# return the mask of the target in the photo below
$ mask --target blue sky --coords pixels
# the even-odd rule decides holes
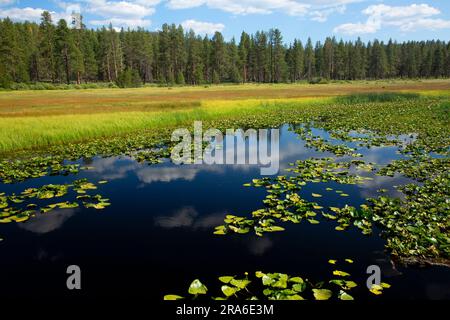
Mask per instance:
[[[279,27],[287,43],[297,37],[303,40],[310,36],[313,40],[321,40],[330,34],[348,41],[360,37],[365,41],[377,38],[383,40],[391,38],[401,41],[435,39],[450,40],[450,1],[446,0],[439,1],[377,0],[67,0],[63,1],[49,0],[0,0],[0,18],[8,16],[14,20],[27,20],[38,21],[43,9],[51,11],[56,19],[63,18],[70,19],[71,11],[79,11],[84,17],[84,22],[90,27],[95,28],[112,22],[115,27],[128,27],[135,28],[140,26],[150,30],[158,30],[164,22],[181,24],[187,29],[191,28],[200,34],[211,33],[217,30],[222,32],[227,40],[234,36],[238,39],[242,30],[252,33],[258,30],[266,30]]]

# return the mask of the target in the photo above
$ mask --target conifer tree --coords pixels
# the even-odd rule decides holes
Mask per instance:
[[[311,39],[309,37],[305,48],[305,69],[307,77],[307,78],[310,82],[313,76],[314,76],[315,62],[315,58],[314,51]]]

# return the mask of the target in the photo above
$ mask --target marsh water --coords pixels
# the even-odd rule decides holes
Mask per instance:
[[[127,157],[97,158],[79,161],[94,168],[74,176],[57,176],[40,178],[9,185],[2,185],[2,191],[8,194],[41,185],[69,183],[76,179],[86,178],[90,181],[108,180],[108,184],[100,185],[98,191],[113,204],[103,210],[81,208],[56,210],[38,216],[26,222],[0,225],[0,234],[4,239],[0,244],[0,296],[19,297],[23,296],[58,299],[69,298],[75,294],[87,297],[132,296],[158,301],[166,294],[185,294],[191,281],[197,278],[213,290],[219,275],[241,275],[246,271],[282,272],[318,281],[329,279],[330,270],[329,259],[352,259],[355,263],[344,266],[355,281],[363,285],[367,277],[366,268],[370,265],[380,265],[382,272],[382,280],[392,285],[379,299],[450,299],[450,268],[436,266],[424,268],[414,267],[406,268],[392,264],[377,229],[371,236],[366,236],[354,227],[344,232],[335,231],[335,222],[320,219],[318,226],[303,222],[299,224],[284,224],[285,231],[257,237],[253,234],[217,236],[213,234],[214,227],[222,224],[226,214],[249,216],[252,211],[261,208],[266,194],[263,189],[242,186],[260,175],[260,167],[256,165],[174,165],[168,161],[150,166]],[[306,185],[300,192],[303,197],[325,207],[363,204],[366,198],[378,196],[377,190],[386,188],[389,195],[401,196],[393,187],[410,181],[402,176],[384,177],[363,173],[374,178],[360,185],[339,185],[333,182]],[[333,155],[306,148],[303,141],[285,125],[280,130],[280,175],[293,161]],[[357,150],[364,155],[363,160],[383,164],[399,158],[396,146]],[[66,268],[70,265],[79,265],[82,272],[82,291],[75,293],[66,289]],[[372,294],[360,286],[353,292],[356,299],[367,299]],[[342,197],[334,192],[324,192],[325,186],[344,191],[350,197]],[[314,134],[328,137],[326,132],[314,129]],[[311,198],[313,192],[323,194],[323,198]]]

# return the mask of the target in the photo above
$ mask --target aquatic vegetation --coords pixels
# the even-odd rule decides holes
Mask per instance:
[[[218,102],[213,102],[213,107],[207,106],[200,111],[190,111],[177,115],[166,113],[164,117],[176,117],[170,121],[161,122],[157,118],[144,129],[138,132],[109,138],[94,138],[87,141],[47,147],[43,150],[17,152],[13,154],[4,154],[0,164],[0,179],[4,184],[50,174],[66,174],[77,173],[78,166],[64,163],[68,160],[74,161],[100,156],[105,157],[123,155],[135,157],[140,161],[159,162],[152,155],[156,147],[170,144],[170,135],[173,129],[181,126],[190,127],[194,120],[203,120],[204,126],[224,130],[228,128],[259,128],[276,127],[286,123],[302,124],[306,123],[328,131],[332,135],[355,131],[366,133],[370,138],[348,136],[354,141],[368,139],[373,144],[391,145],[396,143],[382,136],[416,132],[418,135],[413,144],[406,144],[404,152],[408,152],[412,145],[422,148],[426,145],[428,151],[442,151],[443,146],[448,146],[450,142],[445,130],[448,125],[448,104],[438,97],[425,97],[418,100],[394,103],[390,102],[383,103],[353,104],[333,103],[328,100],[306,101],[296,100],[250,101],[228,102],[224,105]],[[318,148],[343,155],[354,153],[354,149],[312,138],[312,143],[316,143]],[[433,129],[422,121],[424,116],[434,120]]]
[[[0,193],[0,223],[24,222],[35,216],[37,212],[48,213],[56,209],[67,209],[76,208],[82,205],[86,208],[93,208],[98,210],[103,209],[110,205],[109,200],[98,194],[94,195],[87,194],[89,191],[97,189],[97,186],[85,179],[79,179],[70,184],[56,185],[52,184],[46,185],[36,188],[29,188],[23,191],[19,194],[6,195],[5,193]],[[69,195],[69,193],[73,193],[77,196],[72,196],[73,201],[61,201],[48,204],[49,199],[65,197]]]
[[[149,164],[149,165],[153,164],[157,164],[162,162],[162,159],[171,157],[170,156],[170,152],[169,148],[160,148],[162,149],[154,150],[140,151],[135,154],[134,157],[138,162],[145,162]]]
[[[254,211],[251,218],[227,216],[224,225],[216,227],[215,234],[222,235],[230,233],[247,233],[253,229],[255,234],[261,236],[266,232],[283,231],[284,227],[275,225],[276,221],[298,223],[305,219],[312,224],[316,224],[320,221],[314,218],[319,212],[327,219],[336,221],[338,225],[335,229],[340,232],[346,230],[351,226],[357,227],[363,234],[368,235],[372,234],[374,225],[381,230],[381,235],[386,241],[386,247],[395,258],[410,263],[428,261],[444,261],[450,259],[450,178],[448,164],[444,169],[441,164],[449,161],[430,161],[427,166],[435,169],[427,171],[428,178],[423,185],[411,184],[397,187],[405,196],[404,200],[383,196],[367,199],[367,203],[358,208],[347,204],[342,208],[330,207],[325,212],[317,203],[305,201],[297,193],[306,182],[313,183],[332,181],[344,184],[362,183],[366,179],[355,175],[350,175],[348,170],[340,171],[335,169],[350,168],[355,162],[340,163],[334,162],[330,159],[310,159],[296,162],[297,168],[286,171],[296,172],[297,176],[255,179],[251,185],[258,187],[264,186],[269,194],[264,201],[265,208]],[[415,174],[408,175],[422,180],[426,177]],[[403,162],[401,169],[409,168],[407,172],[418,172],[409,167],[405,167]],[[336,192],[343,196],[349,196],[338,189]],[[320,194],[312,193],[313,198],[321,198]],[[386,169],[382,168],[378,174],[386,173]],[[429,172],[434,170],[437,176],[435,177]],[[422,169],[424,165],[417,166]],[[355,164],[360,165],[360,161]]]
[[[441,175],[449,170],[450,166],[450,158],[434,158],[428,155],[417,157],[413,157],[408,159],[396,160],[393,161],[389,164],[379,169],[377,173],[378,175],[389,176],[393,176],[397,173],[400,173],[405,176],[421,182],[425,181],[434,177]]]
[[[4,183],[11,183],[26,180],[32,178],[42,177],[48,175],[62,175],[77,174],[80,169],[78,164],[63,164],[63,160],[59,157],[49,156],[43,157],[35,157],[25,160],[18,159],[10,161],[6,160],[0,161],[0,180]]]
[[[252,230],[260,237],[264,232],[283,231],[282,222],[298,223],[304,219],[315,225],[321,221],[314,217],[320,214],[327,219],[337,221],[336,231],[345,231],[351,226],[359,228],[363,234],[370,235],[375,226],[381,230],[381,235],[386,241],[386,247],[394,257],[408,263],[437,261],[447,263],[449,259],[450,191],[448,187],[450,183],[449,177],[450,165],[448,155],[450,144],[448,102],[438,102],[419,109],[423,101],[408,97],[399,99],[400,105],[395,106],[390,103],[376,103],[377,110],[373,109],[371,104],[349,111],[334,108],[332,116],[327,110],[316,117],[312,117],[306,125],[294,126],[294,130],[309,148],[332,153],[337,157],[348,156],[359,156],[358,151],[363,148],[397,146],[399,153],[404,154],[404,159],[396,160],[385,166],[369,163],[359,159],[339,162],[331,158],[309,159],[295,162],[286,170],[291,175],[271,178],[256,179],[245,186],[265,187],[268,193],[264,203],[264,208],[251,212],[251,218],[231,216],[227,216],[225,224],[216,228],[215,234],[246,233]],[[406,195],[404,199],[381,196],[375,199],[369,199],[359,208],[349,205],[340,208],[330,207],[324,210],[316,203],[307,201],[301,198],[301,189],[306,183],[335,182],[342,184],[361,184],[371,179],[351,173],[360,171],[372,172],[381,176],[392,176],[399,174],[416,180],[417,184],[400,185],[396,189]],[[313,135],[311,126],[327,131],[335,141],[331,142],[319,136]],[[335,190],[342,197],[350,196],[340,190]],[[313,193],[312,198],[322,198],[323,194]],[[356,147],[348,147],[345,143],[356,143]],[[423,122],[424,116],[433,123]],[[350,109],[355,108],[353,104],[347,104]],[[324,191],[334,191],[328,186]],[[406,133],[409,138],[401,138]],[[387,191],[380,188],[379,193]]]
[[[386,246],[390,249],[393,255],[400,257],[434,258],[437,260],[450,258],[450,176],[448,172],[444,175],[427,181],[421,186],[414,184],[408,184],[399,188],[406,196],[406,200],[392,199],[381,197],[374,199],[369,199],[369,207],[372,212],[372,220],[380,227],[387,242]]]
[[[388,102],[403,103],[408,100],[391,99],[393,95],[405,96],[405,91],[414,91],[431,97],[448,96],[448,80],[416,82],[390,81],[384,82],[363,82],[314,86],[298,84],[280,85],[271,85],[216,86],[206,89],[202,87],[173,88],[171,91],[166,88],[149,88],[126,90],[109,89],[86,91],[42,92],[11,92],[0,94],[0,152],[8,152],[24,149],[47,147],[56,144],[82,142],[92,139],[101,139],[129,133],[140,133],[146,130],[156,130],[173,124],[173,122],[188,117],[185,111],[193,112],[192,120],[207,120],[198,116],[198,108],[210,114],[215,113],[222,117],[224,106],[231,105],[236,113],[269,100],[279,100],[280,105],[296,104],[298,106],[309,105],[317,103],[348,105]],[[366,99],[364,92],[380,92],[376,95],[390,95],[384,91],[395,91],[388,99]],[[359,93],[352,101],[343,96],[338,101],[336,96]]]
[[[300,101],[296,99],[240,101],[213,101],[185,110],[164,110],[165,115],[140,112],[124,117],[118,113],[105,116],[98,114],[78,129],[76,121],[66,130],[63,125],[77,116],[64,118],[48,136],[35,144],[46,148],[0,154],[0,183],[28,182],[14,186],[4,186],[7,191],[0,194],[0,223],[11,223],[3,229],[9,234],[15,228],[14,223],[23,223],[37,216],[36,220],[22,226],[26,229],[50,218],[65,218],[76,211],[103,210],[116,201],[117,192],[107,195],[101,188],[107,179],[115,179],[107,172],[92,169],[102,157],[123,157],[119,165],[130,165],[130,158],[143,165],[132,164],[133,170],[142,170],[144,166],[167,162],[172,146],[169,139],[173,129],[181,127],[191,128],[193,120],[203,120],[204,128],[211,127],[223,130],[230,128],[274,128],[289,123],[301,142],[316,157],[292,162],[287,171],[276,177],[257,177],[247,180],[241,195],[254,212],[234,211],[225,217],[224,223],[210,222],[220,225],[213,232],[218,235],[248,236],[238,239],[215,239],[219,242],[239,243],[244,239],[261,243],[275,239],[273,253],[281,242],[297,237],[294,224],[305,223],[307,229],[336,230],[343,239],[347,230],[383,238],[387,252],[397,261],[408,263],[427,262],[449,265],[449,144],[449,98],[421,96],[413,99],[353,98],[349,101],[334,99]],[[184,290],[164,289],[179,294],[164,296],[167,300],[212,298],[218,300],[250,299],[269,300],[357,300],[365,293],[375,299],[389,288],[388,284],[375,285],[368,289],[354,277],[354,269],[348,270],[353,259],[329,260],[330,272],[313,279],[306,277],[308,266],[295,266],[298,261],[294,259],[288,270],[278,269],[279,273],[267,271],[247,274],[237,264],[235,273],[220,272],[218,281],[203,279],[203,273]],[[393,187],[389,178],[379,178],[374,175],[392,177],[409,177],[414,183]],[[376,156],[386,151],[391,157],[396,151],[398,160],[383,166]],[[19,145],[30,147],[35,131],[22,135]],[[355,190],[370,190],[371,197],[361,207],[359,200],[362,193]],[[99,181],[80,180],[78,174],[100,175]],[[117,222],[131,223],[130,217],[117,215]],[[204,238],[211,237],[211,230],[201,224]],[[198,233],[200,217],[195,216],[192,228]],[[248,200],[262,196],[260,205]],[[2,150],[15,150],[12,145],[5,145]],[[126,198],[117,208],[126,208]],[[119,241],[134,241],[126,235]],[[41,178],[48,176],[68,176],[64,178]],[[372,176],[376,181],[366,189]],[[105,234],[103,246],[110,245]],[[43,117],[42,123],[48,125],[49,118]],[[286,228],[290,234],[281,240]],[[225,257],[236,252],[221,252]],[[255,240],[253,235],[267,237]],[[245,190],[250,191],[251,197],[246,197]],[[110,130],[117,123],[119,130]],[[245,244],[243,255],[249,252]],[[40,220],[40,214],[49,216]],[[12,127],[5,127],[9,133]]]
[[[371,234],[374,225],[381,229],[381,234],[386,240],[386,247],[394,257],[413,263],[423,261],[444,261],[450,258],[450,189],[449,162],[447,158],[433,158],[426,156],[420,158],[397,160],[378,170],[377,175],[393,175],[399,172],[424,184],[420,185],[413,183],[397,187],[406,197],[402,199],[383,196],[367,199],[367,203],[362,205],[359,209],[348,205],[342,208],[330,207],[331,214],[323,212],[323,217],[337,221],[338,225],[335,230],[342,231],[353,225],[360,229],[365,234]]]
[[[373,92],[375,93],[358,94],[354,94],[337,97],[336,99],[338,102],[351,104],[360,103],[386,102],[395,102],[395,101],[399,102],[411,100],[416,100],[420,98],[420,94],[416,93],[390,92]]]
[[[115,139],[107,141],[92,141],[81,144],[70,144],[63,146],[57,146],[45,151],[45,153],[51,153],[51,156],[46,155],[10,160],[6,159],[0,161],[0,181],[3,183],[13,183],[23,181],[34,178],[53,175],[76,175],[81,170],[88,170],[91,168],[81,166],[77,163],[64,163],[68,161],[77,161],[80,159],[89,159],[96,156],[103,156],[103,157],[123,155],[135,158],[138,162],[146,162],[150,164],[155,164],[160,162],[162,158],[167,158],[170,154],[167,148],[158,148],[163,141],[156,133],[143,136],[130,136],[129,139]]]
[[[246,186],[265,187],[268,194],[263,202],[266,207],[252,212],[252,218],[238,217],[229,214],[224,220],[225,224],[216,228],[214,233],[218,235],[224,235],[228,233],[248,233],[251,229],[259,236],[266,232],[284,231],[284,228],[274,224],[277,222],[286,222],[299,223],[304,219],[313,224],[318,224],[319,222],[315,217],[321,213],[322,207],[315,202],[308,201],[301,197],[298,193],[307,182],[314,183],[323,183],[331,181],[342,184],[354,184],[361,183],[368,178],[349,173],[349,168],[361,165],[361,161],[353,162],[337,162],[330,158],[314,158],[295,162],[287,171],[295,173],[293,176],[279,176],[275,178],[266,177],[261,179],[254,179],[251,184]],[[322,198],[321,194],[312,193],[312,197],[317,198]]]
[[[395,256],[407,259],[448,259],[448,201],[449,195],[448,184],[450,135],[449,130],[449,103],[447,98],[409,95],[376,95],[367,97],[355,97],[302,102],[297,100],[245,101],[216,101],[210,105],[157,118],[148,128],[157,125],[158,130],[142,130],[135,134],[54,146],[39,151],[5,154],[0,163],[0,179],[2,183],[11,183],[51,175],[73,175],[90,168],[79,165],[80,159],[90,159],[94,157],[126,156],[151,165],[159,163],[168,157],[171,149],[170,134],[173,128],[183,125],[190,128],[193,119],[202,120],[205,128],[212,127],[222,130],[229,128],[265,128],[276,127],[286,123],[292,123],[292,128],[310,149],[333,154],[337,158],[350,156],[350,160],[338,161],[333,158],[313,158],[293,163],[285,176],[256,179],[245,186],[263,188],[268,192],[262,208],[251,213],[250,217],[227,215],[223,225],[215,228],[215,234],[246,233],[253,232],[260,236],[267,232],[284,231],[283,222],[299,223],[305,221],[311,224],[319,224],[323,217],[337,222],[336,231],[343,231],[352,226],[359,228],[364,234],[372,234],[374,225],[380,229],[386,241],[386,248]],[[368,200],[364,207],[356,208],[350,204],[341,208],[333,207],[324,208],[330,191],[351,201],[348,193],[328,186],[329,182],[346,185],[363,184],[370,180],[360,172],[367,172],[385,176],[402,175],[416,180],[418,184],[398,187],[397,190],[404,193],[405,199],[396,199],[384,196]],[[49,186],[29,192],[44,198],[75,191],[81,198],[44,206],[40,210],[49,211],[55,208],[82,206],[102,209],[110,203],[100,195],[81,197],[91,189],[89,183],[75,184],[67,189]],[[385,166],[365,161],[361,156],[366,148],[387,147],[396,147],[403,158]],[[0,206],[10,220],[23,221],[33,213],[33,207],[17,209],[10,207],[11,203],[24,200],[16,197],[0,198]],[[323,192],[303,192],[305,185],[312,183],[324,183]],[[313,129],[321,129],[329,134],[327,139],[315,134]],[[308,199],[317,199],[322,205]]]
[[[295,131],[299,136],[302,140],[306,141],[306,147],[312,148],[317,151],[326,152],[330,152],[337,156],[342,156],[349,155],[353,157],[360,157],[363,155],[356,153],[356,148],[351,148],[345,145],[341,144],[332,144],[327,140],[319,136],[313,135],[311,129],[307,127],[301,127],[295,130]]]
[[[218,278],[220,289],[220,295],[216,296],[207,296],[210,292],[206,286],[199,279],[195,279],[187,289],[191,299],[196,299],[204,297],[216,300],[328,300],[332,299],[337,300],[354,300],[353,296],[349,292],[359,285],[350,279],[350,274],[344,271],[335,270],[331,273],[332,278],[324,281],[314,282],[306,278],[298,276],[293,276],[283,273],[269,273],[258,271],[251,275],[246,272],[243,277],[233,276],[222,276]],[[386,283],[382,283],[373,285],[368,291],[376,295],[382,294],[384,289],[390,288],[390,285]],[[170,294],[164,296],[164,300],[179,300],[189,298],[178,295]],[[352,259],[346,259],[345,263],[353,263]],[[334,262],[335,265],[338,260],[329,260]]]

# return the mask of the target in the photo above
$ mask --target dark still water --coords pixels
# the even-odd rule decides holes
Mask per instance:
[[[333,267],[326,262],[331,259],[353,258],[354,264],[335,267],[345,269],[360,286],[352,294],[358,299],[450,299],[450,269],[442,267],[416,268],[395,268],[384,251],[384,240],[379,237],[376,229],[372,236],[364,236],[356,227],[342,233],[335,231],[335,223],[320,219],[321,224],[313,225],[306,222],[297,225],[285,224],[286,231],[258,237],[252,234],[219,236],[213,235],[214,227],[222,224],[225,214],[248,216],[253,210],[261,208],[266,193],[263,189],[242,186],[261,175],[259,166],[227,165],[189,165],[177,166],[168,162],[150,167],[125,157],[97,158],[83,164],[95,167],[76,176],[62,177],[47,177],[11,185],[2,185],[2,193],[19,193],[27,188],[53,183],[69,183],[76,179],[85,178],[95,183],[107,179],[107,184],[99,185],[98,193],[109,199],[112,205],[103,210],[78,208],[74,209],[61,209],[42,214],[24,223],[0,224],[0,234],[4,239],[0,244],[0,297],[32,297],[60,299],[77,295],[89,298],[134,296],[160,302],[165,294],[187,295],[187,288],[192,280],[198,278],[218,295],[213,286],[218,285],[217,277],[224,275],[241,275],[246,271],[281,272],[304,277],[314,281],[328,280]],[[393,186],[409,182],[406,178],[373,176],[373,180],[360,185],[308,184],[300,191],[303,197],[324,206],[360,205],[366,197],[377,196],[377,190],[384,188],[392,195],[396,195]],[[332,155],[307,149],[297,135],[284,126],[280,135],[280,175],[293,161]],[[380,265],[383,275],[382,280],[393,286],[380,297],[371,297],[364,285],[367,277],[366,268],[373,264]],[[399,157],[394,146],[359,150],[364,155],[363,160],[383,164]],[[70,265],[79,265],[82,272],[82,291],[75,293],[66,289],[66,268]],[[344,198],[333,192],[325,193],[324,188],[329,186],[350,195]],[[314,192],[324,194],[322,198],[315,199],[310,196]],[[314,130],[315,134],[328,135],[324,132]]]

